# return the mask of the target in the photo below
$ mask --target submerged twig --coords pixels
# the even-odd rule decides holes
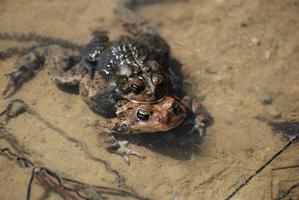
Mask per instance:
[[[26,200],[30,200],[31,191],[32,185],[34,179],[35,173],[35,168],[32,168],[31,173],[30,179],[27,187],[27,191]]]
[[[98,162],[104,165],[106,170],[110,173],[115,176],[119,185],[119,187],[125,187],[123,188],[133,189],[128,186],[127,186],[125,182],[125,178],[121,175],[115,170],[111,168],[110,164],[106,161],[97,157],[93,156],[87,149],[86,145],[82,144],[81,142],[74,138],[69,136],[68,134],[61,129],[57,127],[50,122],[44,118],[38,113],[27,106],[27,113],[28,113],[34,116],[43,123],[49,128],[55,131],[65,138],[69,141],[78,145],[88,158],[96,162]]]
[[[64,186],[61,181],[59,175],[44,167],[39,167],[34,164],[34,162],[30,161],[28,158],[24,157],[12,152],[13,151],[8,148],[0,148],[0,154],[4,155],[19,162],[19,164],[20,164],[26,168],[32,168],[31,178],[30,179],[27,191],[27,195],[26,198],[29,199],[30,197],[31,186],[35,175],[39,177],[40,179],[44,181],[50,186],[57,191],[63,195],[63,196],[68,197],[71,199],[88,199],[81,195],[77,190],[70,188]],[[39,169],[37,173],[36,171],[38,170],[33,170],[35,169]]]
[[[298,136],[293,136],[295,137],[290,137],[290,141],[286,144],[276,153],[265,163],[257,170],[239,185],[225,200],[228,200],[235,196],[241,189],[245,186],[257,175],[264,169],[273,161],[282,153],[296,140],[298,139]]]
[[[295,188],[299,187],[299,182],[296,183],[290,187],[287,191],[277,198],[274,200],[281,200],[287,197]]]
[[[26,168],[32,168],[31,176],[29,183],[27,187],[27,199],[31,198],[30,197],[31,187],[33,180],[36,175],[40,182],[41,181],[46,183],[53,189],[59,193],[63,196],[72,199],[102,199],[102,194],[118,196],[129,196],[138,199],[146,199],[146,198],[133,194],[125,190],[100,186],[96,186],[92,185],[68,178],[61,176],[57,173],[45,167],[36,165],[33,161],[30,160],[26,157],[18,155],[12,152],[12,150],[8,148],[0,148],[0,155],[4,155],[11,159],[13,159],[17,161]]]
[[[138,199],[147,199],[138,194],[130,187],[126,185],[124,177],[120,175],[117,171],[112,169],[106,161],[99,158],[95,158],[87,151],[85,146],[77,140],[68,136],[64,131],[56,127],[36,112],[29,108],[30,107],[21,100],[13,100],[8,105],[0,114],[0,116],[6,115],[5,122],[0,125],[0,139],[5,139],[14,150],[14,151],[7,147],[0,148],[0,155],[4,155],[9,158],[15,160],[24,167],[32,169],[27,191],[26,199],[30,199],[32,184],[35,177],[41,182],[46,184],[65,198],[72,199],[103,199],[103,195],[121,196],[122,197],[126,196]],[[27,154],[22,146],[13,134],[6,129],[4,125],[8,122],[10,118],[15,117],[24,112],[26,111],[39,119],[50,128],[58,132],[71,141],[79,144],[81,148],[85,150],[90,159],[92,159],[105,165],[107,171],[111,173],[117,177],[119,184],[120,182],[119,188],[114,188],[92,185],[68,178],[64,177],[44,166],[39,165],[25,156]]]
[[[273,168],[271,171],[270,189],[270,192],[271,198],[269,199],[273,200],[274,199],[273,196],[273,172],[275,171],[288,169],[297,168],[299,167],[299,165],[294,165],[292,166],[288,166]],[[287,191],[280,196],[275,199],[281,199],[282,199],[286,197],[291,193],[294,188],[295,190],[297,184],[294,184],[294,185],[290,187]]]

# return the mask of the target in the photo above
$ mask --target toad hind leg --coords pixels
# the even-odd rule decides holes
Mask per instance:
[[[74,54],[74,51],[66,50],[56,45],[49,46],[39,47],[30,52],[18,59],[16,64],[16,68],[6,75],[10,77],[7,85],[2,94],[5,99],[13,95],[25,82],[30,80],[36,75],[38,71],[42,69],[43,67],[50,68],[49,73],[50,77],[52,71],[52,80],[57,84],[61,83],[66,84],[79,84],[78,80],[81,78],[74,76],[76,74],[74,70],[70,70],[69,74],[63,78],[61,72],[59,77],[57,72],[55,77],[54,72],[62,71],[62,69],[66,71],[70,69],[74,65],[75,61],[75,56],[70,56]],[[69,78],[72,77],[72,80]],[[65,78],[68,77],[69,79]]]
[[[44,47],[40,47],[29,53],[21,57],[17,62],[17,67],[5,76],[9,76],[9,80],[7,85],[2,94],[4,98],[7,98],[14,94],[23,84],[25,82],[29,80],[34,77],[37,72],[43,67],[45,61],[45,57],[44,56],[46,53],[48,49]]]
[[[81,80],[85,73],[85,71],[82,66],[81,59],[81,57],[75,54],[75,52],[67,50],[61,49],[61,51],[53,52],[49,57],[46,64],[47,66],[47,72],[49,77],[56,85],[64,87],[65,86],[79,86]]]

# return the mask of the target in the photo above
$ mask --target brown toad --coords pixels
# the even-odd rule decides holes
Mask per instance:
[[[128,160],[128,155],[134,155],[141,156],[140,154],[131,150],[126,147],[127,142],[119,142],[114,136],[115,133],[120,134],[157,133],[166,132],[178,126],[186,118],[186,114],[188,110],[194,113],[196,119],[193,128],[199,130],[200,134],[204,131],[208,118],[206,112],[202,109],[197,109],[201,107],[195,101],[185,97],[180,100],[169,94],[159,101],[154,103],[138,103],[119,96],[116,91],[112,92],[107,92],[106,88],[110,87],[110,83],[105,80],[99,71],[95,71],[91,77],[87,70],[82,65],[84,64],[79,60],[80,56],[78,52],[64,49],[58,46],[54,46],[41,47],[36,49],[32,52],[22,57],[18,62],[18,67],[10,75],[10,81],[8,85],[18,86],[20,82],[27,80],[22,77],[30,78],[40,69],[40,65],[44,65],[48,71],[49,76],[52,81],[60,87],[79,86],[79,93],[83,99],[94,112],[103,116],[104,118],[95,124],[97,128],[102,127],[103,131],[97,131],[101,142],[103,142],[107,150],[122,155]],[[110,104],[112,98],[114,103]],[[189,129],[187,132],[193,131]]]
[[[167,63],[169,59],[169,48],[165,41],[157,35],[142,33],[136,35],[132,37],[124,36],[115,41],[110,41],[106,33],[102,32],[94,32],[94,37],[82,50],[76,58],[81,60],[81,67],[88,72],[91,79],[96,71],[101,74],[102,79],[107,82],[105,89],[102,89],[105,94],[115,97],[102,103],[112,105],[116,102],[118,98],[125,98],[129,100],[142,103],[143,102],[152,103],[157,102],[165,98],[169,91],[169,80],[168,76]],[[47,46],[35,50],[25,58],[24,63],[19,63],[19,67],[9,75],[12,77],[10,83],[4,92],[4,96],[8,97],[14,93],[19,86],[27,79],[31,78],[42,67],[47,55],[53,51]],[[70,62],[74,62],[74,60],[69,59]]]

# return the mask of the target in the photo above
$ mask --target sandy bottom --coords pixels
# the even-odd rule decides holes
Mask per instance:
[[[258,120],[256,116],[270,116],[274,117],[290,112],[299,112],[299,5],[297,0],[254,0],[250,1],[232,0],[191,0],[189,1],[148,5],[138,9],[138,13],[157,25],[159,33],[168,41],[172,49],[172,55],[181,62],[187,87],[191,94],[201,97],[204,105],[214,118],[215,122],[208,130],[197,154],[193,154],[187,159],[180,159],[173,156],[157,152],[143,146],[131,145],[130,147],[146,156],[145,160],[132,157],[130,167],[120,157],[106,153],[98,144],[96,136],[87,125],[99,118],[89,110],[79,96],[58,90],[47,77],[45,71],[41,71],[33,80],[27,83],[10,99],[21,98],[45,119],[61,129],[63,133],[51,129],[35,116],[26,113],[11,121],[6,127],[16,137],[28,154],[27,157],[40,165],[49,168],[63,176],[89,184],[117,188],[114,175],[108,172],[102,163],[93,158],[100,158],[106,161],[125,178],[125,182],[139,194],[150,199],[226,199],[240,185],[287,143],[288,139],[272,131],[270,127],[262,121]],[[27,33],[31,32],[64,39],[80,44],[88,43],[92,29],[108,30],[112,39],[124,33],[113,12],[115,1],[104,0],[74,1],[8,0],[0,0],[0,31],[11,33]],[[299,145],[294,143],[268,166],[237,192],[232,199],[264,199],[277,198],[299,181],[299,167],[287,168],[299,164]],[[15,160],[0,155],[0,199],[25,199],[31,171],[19,165]],[[53,192],[38,181],[34,180],[31,193],[32,199],[63,199],[58,193]],[[7,79],[4,74],[9,72],[14,66],[17,56],[0,62],[0,89],[4,89]],[[33,43],[21,43],[1,40],[0,47],[1,52],[10,47],[29,46]],[[299,199],[299,188],[295,189],[284,199]],[[0,99],[1,109],[11,100]],[[130,197],[119,197],[107,195],[109,199],[125,199]],[[9,146],[4,139],[0,138],[1,147]],[[283,170],[278,167],[288,167]]]

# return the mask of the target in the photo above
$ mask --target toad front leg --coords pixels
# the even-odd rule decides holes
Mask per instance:
[[[197,132],[197,130],[201,139],[204,136],[206,127],[210,125],[212,123],[213,119],[203,106],[198,99],[190,97],[191,96],[186,96],[181,99],[181,103],[188,109],[190,110],[192,115],[193,115],[194,120],[194,124],[192,128],[189,132],[190,133]]]
[[[126,132],[125,128],[118,125],[120,124],[113,119],[104,119],[100,121],[97,121],[93,124],[97,131],[100,142],[108,152],[117,154],[123,157],[127,164],[130,164],[129,156],[131,155],[136,156],[140,158],[144,158],[146,157],[137,152],[132,150],[127,147],[129,143],[128,141],[120,141],[115,138],[113,134],[114,133],[119,133]]]
[[[109,38],[107,34],[107,32],[99,31],[95,31],[92,33],[93,37],[92,40],[86,45],[85,52],[86,54],[84,58],[82,63],[87,71],[88,71],[89,77],[92,78],[95,72],[98,65],[98,61],[97,59],[100,55],[105,49],[108,46],[109,42]]]
[[[99,136],[100,141],[104,143],[105,145],[105,147],[108,152],[117,154],[123,157],[127,164],[130,164],[129,156],[131,155],[136,156],[140,158],[144,158],[146,157],[137,152],[132,150],[127,147],[129,143],[128,141],[119,141],[112,135],[108,133],[103,133],[105,134],[100,133]]]

